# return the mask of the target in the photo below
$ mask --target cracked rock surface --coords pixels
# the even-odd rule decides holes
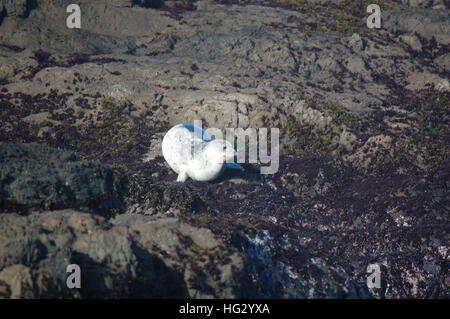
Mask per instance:
[[[381,29],[367,29],[366,1],[249,0],[80,1],[82,29],[66,28],[66,7],[71,0],[0,1],[0,298],[120,298],[192,297],[197,298],[448,298],[449,276],[450,138],[450,13],[448,1],[379,0],[382,17]],[[160,146],[165,132],[173,125],[202,119],[204,128],[280,128],[280,167],[275,174],[259,175],[260,163],[246,165],[244,174],[229,171],[214,183],[187,182],[180,185],[162,157]],[[66,266],[77,263],[82,268],[82,289],[66,288]],[[366,285],[368,265],[380,265],[383,286],[369,289]]]

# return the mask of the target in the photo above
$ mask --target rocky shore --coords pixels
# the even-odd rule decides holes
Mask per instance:
[[[379,1],[383,27],[370,30],[366,25],[367,1],[289,0],[198,0],[151,0],[78,1],[81,8],[81,29],[66,28],[66,7],[72,0],[0,0],[0,298],[449,298],[450,225],[450,5],[448,1],[432,0]],[[219,181],[175,183],[176,175],[166,164],[160,150],[161,137],[172,125],[202,120],[205,128],[280,128],[280,167],[276,174],[259,175],[259,164],[245,164],[245,174],[227,172]],[[68,264],[80,265],[82,272],[80,290],[66,287]],[[382,287],[367,288],[368,265],[380,265]]]

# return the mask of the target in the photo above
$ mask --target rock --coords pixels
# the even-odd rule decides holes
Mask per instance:
[[[413,7],[431,8],[436,9],[443,9],[448,8],[448,3],[446,6],[446,2],[443,0],[402,0],[401,2],[406,5]]]
[[[360,51],[364,50],[365,46],[364,42],[360,35],[356,33],[354,33],[349,39],[348,41],[349,45],[350,45],[357,50]]]
[[[446,53],[438,57],[434,60],[434,63],[441,67],[443,69],[448,72],[450,71],[450,53]]]
[[[425,89],[430,86],[435,88],[439,91],[450,91],[450,84],[448,80],[441,77],[435,74],[427,72],[418,72],[412,74],[407,78],[408,84],[406,88],[410,90],[421,90]]]
[[[332,268],[323,260],[311,260],[308,264],[309,272],[316,277],[309,282],[302,282],[295,278],[286,277],[284,265],[276,261],[259,242],[263,239],[240,238],[242,254],[235,248],[227,246],[208,229],[195,227],[175,218],[155,218],[136,215],[120,215],[109,221],[101,217],[70,210],[37,213],[26,217],[9,214],[0,216],[0,270],[0,287],[14,298],[85,297],[117,298],[122,297],[156,298],[169,297],[211,298],[262,297],[343,297],[349,294],[348,289],[341,290],[341,286],[347,286],[345,270]],[[77,264],[81,270],[81,289],[69,289],[66,285],[66,269],[69,264]],[[35,242],[35,254],[29,255],[34,249],[21,249],[31,241]],[[289,280],[291,289],[284,291],[282,286],[285,280]],[[26,265],[15,264],[21,259]]]
[[[27,298],[28,299],[33,298],[34,294],[33,283],[29,267],[19,264],[17,264],[3,269],[0,273],[0,283],[3,283],[10,292],[10,293],[4,297],[15,299]]]
[[[387,157],[393,157],[393,152],[392,139],[390,136],[382,135],[377,135],[369,138],[357,151],[347,158],[351,163],[356,166],[365,169],[373,165],[379,165],[385,161]],[[383,154],[383,156],[377,156],[377,154]]]
[[[424,10],[426,9],[404,10],[397,9],[395,10],[390,10],[384,13],[383,18],[383,24],[385,28],[395,32],[406,32],[413,33],[415,32],[424,38],[428,39],[435,38],[437,42],[444,45],[448,45],[450,42],[448,35],[450,31],[450,26],[446,18],[448,15],[448,10]]]
[[[24,17],[28,14],[28,10],[30,10],[32,1],[28,0],[1,0],[0,3],[0,13],[3,11],[5,15],[12,16]]]
[[[419,38],[414,34],[406,34],[401,36],[400,37],[401,41],[402,41],[407,44],[415,51],[421,52],[422,50],[422,44]]]
[[[120,207],[119,196],[114,188],[113,173],[109,167],[93,162],[83,160],[72,152],[60,150],[35,144],[28,144],[16,145],[8,143],[0,143],[0,161],[1,165],[0,178],[2,190],[1,206],[7,210],[19,207],[32,208],[55,208],[84,207],[96,210],[105,215],[109,209]]]
[[[231,247],[227,249],[215,238],[210,230],[194,228],[175,219],[160,219],[153,222],[143,223],[138,219],[132,216],[120,216],[114,223],[118,225],[130,224],[130,231],[139,234],[141,246],[163,251],[166,265],[182,270],[188,296],[202,298],[225,298],[236,297],[239,283],[238,279],[242,274],[242,259]],[[225,255],[213,257],[219,252]]]
[[[248,274],[252,276],[254,281],[260,282],[255,291],[251,291],[245,290],[244,298],[252,298],[256,295],[259,298],[360,298],[366,296],[371,296],[369,292],[358,288],[356,284],[352,283],[345,271],[340,267],[331,266],[324,260],[320,258],[313,258],[305,260],[303,268],[307,275],[302,278],[289,266],[277,260],[274,249],[274,241],[266,231],[259,236],[252,238],[234,238],[235,243],[240,246],[241,250],[245,257],[246,262],[245,266]]]
[[[153,184],[146,187],[142,185],[138,184],[136,186],[130,185],[129,201],[136,204],[130,206],[127,211],[130,213],[138,213],[148,215],[155,215],[159,216],[163,215],[168,216],[178,216],[193,213],[207,211],[207,205],[203,202],[202,197],[193,189],[177,183],[166,183],[164,184]],[[133,191],[139,187],[141,191]]]
[[[123,8],[123,7],[128,8],[132,6],[134,5],[132,4],[136,4],[137,1],[129,0],[113,0],[108,2],[113,6]]]
[[[13,297],[36,297],[40,298],[56,296],[87,297],[173,297],[204,297],[229,298],[234,296],[234,287],[241,284],[233,278],[235,273],[241,271],[241,259],[232,249],[224,247],[209,230],[193,228],[175,219],[154,220],[138,216],[123,216],[110,224],[102,218],[74,211],[67,210],[22,217],[12,214],[0,216],[2,232],[0,254],[0,283],[7,286]],[[66,285],[66,266],[75,263],[81,267],[82,285],[80,290],[68,289]],[[34,237],[41,251],[52,252],[39,254],[29,260],[26,249],[18,249]],[[8,237],[12,233],[19,224],[23,226],[20,237]],[[21,258],[28,266],[13,264]],[[52,227],[48,227],[49,220],[57,221]]]
[[[381,1],[383,28],[368,30],[366,6],[362,1],[333,1],[329,0],[268,2],[257,0],[231,1],[79,1],[82,12],[82,30],[64,29],[68,0],[40,0],[27,17],[2,16],[0,39],[0,139],[9,150],[0,167],[0,273],[7,272],[0,281],[0,297],[71,298],[157,297],[226,298],[448,298],[448,235],[449,179],[449,145],[448,12],[443,1]],[[172,182],[176,177],[161,156],[160,141],[171,125],[202,120],[204,128],[279,129],[279,170],[274,174],[260,174],[261,163],[245,163],[245,173],[227,173],[212,183],[190,181],[182,186]],[[66,266],[72,263],[82,266],[82,289],[66,289]],[[382,272],[382,288],[366,288],[368,265],[378,264]],[[70,188],[64,184],[67,179],[75,181]]]

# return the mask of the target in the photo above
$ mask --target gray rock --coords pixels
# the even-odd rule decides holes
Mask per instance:
[[[195,228],[174,219],[160,220],[150,220],[142,216],[130,216],[126,219],[122,218],[111,224],[100,217],[69,210],[32,215],[25,217],[9,214],[0,216],[0,285],[8,296],[16,298],[31,297],[39,298],[60,297],[142,297],[148,298],[177,297],[234,297],[234,290],[240,283],[234,279],[235,272],[241,271],[240,257],[217,241],[209,230]],[[66,285],[66,269],[69,264],[78,264],[81,269],[81,289],[69,289]]]
[[[33,283],[31,275],[29,268],[21,264],[17,264],[6,268],[0,271],[0,283],[3,283],[4,294],[3,298],[9,298],[16,299],[25,298],[29,299],[34,297],[33,290]]]
[[[449,4],[444,0],[401,0],[402,3],[411,7],[431,8],[436,9],[444,9],[449,7]]]
[[[159,298],[170,297],[209,298],[264,297],[268,298],[287,297],[343,297],[348,295],[345,281],[347,277],[345,272],[329,265],[323,260],[310,260],[308,272],[315,278],[303,282],[292,271],[288,272],[286,266],[276,261],[258,239],[241,239],[241,243],[247,247],[240,254],[236,248],[226,245],[208,229],[192,226],[175,218],[155,218],[137,215],[120,215],[109,221],[101,217],[72,210],[63,210],[30,215],[26,217],[10,214],[0,215],[0,292],[8,298],[49,298],[53,297],[80,298],[94,297],[99,298]],[[66,285],[68,264],[77,264],[81,269],[81,289],[69,289]],[[272,245],[270,238],[265,238],[266,244]]]
[[[450,25],[448,18],[450,11],[445,9],[441,10],[416,9],[410,10],[394,9],[396,10],[389,10],[383,13],[383,26],[389,30],[395,32],[403,32],[416,33],[427,39],[435,38],[437,42],[446,45],[450,44],[450,37],[447,35],[450,34]]]
[[[364,22],[367,15],[362,1],[348,2],[325,0],[316,0],[290,8],[257,0],[230,1],[198,0],[191,11],[187,1],[166,1],[156,10],[154,1],[79,1],[82,11],[82,30],[63,28],[67,14],[63,9],[71,0],[42,0],[26,19],[4,16],[0,32],[0,140],[17,143],[34,142],[71,149],[88,158],[110,164],[122,177],[124,214],[100,216],[80,213],[85,200],[61,203],[62,207],[74,207],[78,210],[35,213],[15,207],[26,216],[0,214],[0,297],[162,297],[337,298],[354,297],[405,298],[448,297],[448,216],[441,211],[449,206],[448,187],[448,121],[449,88],[448,75],[448,13],[440,1],[397,1],[389,3],[395,10],[382,9],[383,29],[369,30]],[[205,128],[280,128],[280,170],[274,175],[260,176],[258,164],[246,166],[247,174],[227,176],[213,183],[173,184],[175,177],[160,154],[160,142],[170,125],[202,119]],[[55,149],[33,161],[28,153],[19,153],[6,167],[30,161],[37,172],[14,171],[25,187],[14,186],[9,178],[2,179],[2,195],[16,196],[38,210],[47,206],[30,194],[60,202],[54,195],[60,189],[89,199],[89,192],[101,193],[106,177],[91,175],[104,171],[100,163],[80,170],[87,179],[68,191],[64,186],[69,163],[80,166],[83,160],[53,159]],[[78,263],[85,271],[81,290],[67,290],[65,283],[67,263]],[[368,264],[383,264],[383,289],[365,289]],[[104,213],[110,202],[87,201],[89,211]],[[23,176],[36,176],[41,184],[28,182]]]
[[[253,237],[241,237],[235,233],[234,243],[240,247],[241,251],[244,256],[246,272],[253,277],[253,280],[259,283],[256,287],[252,287],[252,291],[244,290],[244,297],[249,298],[271,298],[362,298],[370,295],[369,292],[359,288],[356,283],[352,282],[343,268],[335,265],[331,265],[321,258],[310,258],[304,261],[302,268],[307,275],[302,277],[289,265],[277,260],[276,256],[277,252],[275,247],[276,241],[271,237],[267,231],[262,231],[260,235]]]
[[[438,57],[434,60],[434,63],[438,65],[440,67],[448,72],[450,72],[450,53],[446,53]]]
[[[27,14],[32,1],[26,0],[0,0],[0,13],[5,10],[6,15],[10,16],[14,16],[25,17]]]
[[[7,209],[14,209],[14,207],[45,208],[56,208],[81,207],[94,209],[101,213],[107,213],[109,209],[120,206],[116,191],[113,184],[113,171],[108,167],[101,164],[84,160],[72,152],[60,150],[36,144],[24,144],[20,145],[7,143],[0,143],[0,162],[1,205]]]
[[[421,52],[423,48],[422,44],[418,36],[414,34],[404,34],[399,37],[401,41],[405,43],[413,50],[419,52]]]

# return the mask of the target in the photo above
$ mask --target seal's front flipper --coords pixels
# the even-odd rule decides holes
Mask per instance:
[[[226,163],[226,168],[230,169],[234,169],[239,170],[243,172],[246,170],[240,165],[235,163]]]
[[[177,178],[177,182],[184,182],[186,181],[188,177],[187,172],[186,170],[180,170],[179,174]]]

